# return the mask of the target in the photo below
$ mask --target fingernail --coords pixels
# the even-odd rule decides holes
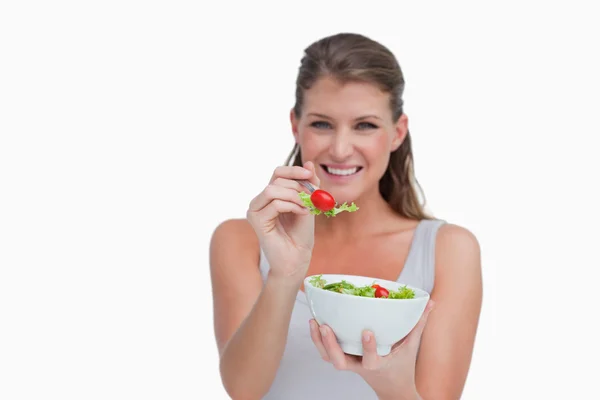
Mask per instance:
[[[368,341],[369,343],[371,338],[369,333],[364,333],[363,336],[363,340],[368,343]]]
[[[327,336],[327,332],[325,327],[321,327],[320,330],[321,334],[323,337]]]

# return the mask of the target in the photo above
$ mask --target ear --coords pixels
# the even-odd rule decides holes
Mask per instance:
[[[290,119],[292,131],[294,138],[296,143],[298,143],[298,124],[299,122],[297,118],[293,108],[292,108],[290,112]]]
[[[408,118],[406,114],[402,114],[395,125],[395,129],[394,136],[391,143],[391,150],[392,152],[398,149],[403,142],[408,132]]]

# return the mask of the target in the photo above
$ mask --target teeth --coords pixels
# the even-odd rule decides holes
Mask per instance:
[[[348,169],[338,169],[334,168],[326,167],[328,173],[335,175],[340,175],[344,176],[347,175],[351,175],[357,172],[358,168],[359,167],[355,167]]]

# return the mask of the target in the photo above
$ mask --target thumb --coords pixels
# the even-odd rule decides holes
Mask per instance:
[[[317,188],[320,187],[320,180],[317,175],[315,166],[313,162],[311,161],[306,161],[308,162],[304,163],[304,168],[305,168],[309,170],[313,173],[313,175],[309,180],[312,184],[316,186]]]
[[[419,343],[430,313],[433,308],[435,303],[433,300],[429,300],[421,317],[419,321],[413,329],[408,335],[406,339],[407,345],[412,346],[418,346]]]
[[[375,340],[374,334],[370,331],[364,331],[362,338],[363,353],[362,360],[362,367],[369,370],[374,370],[378,368],[380,358],[377,352],[377,346]]]

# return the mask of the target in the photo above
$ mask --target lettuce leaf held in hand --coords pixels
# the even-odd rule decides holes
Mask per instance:
[[[349,206],[346,201],[341,205],[337,205],[332,209],[328,211],[324,212],[316,208],[312,202],[310,195],[304,192],[300,192],[299,195],[302,200],[304,204],[309,210],[312,214],[317,215],[323,214],[329,217],[333,217],[340,213],[344,211],[350,212],[354,212],[359,209],[353,201]]]

